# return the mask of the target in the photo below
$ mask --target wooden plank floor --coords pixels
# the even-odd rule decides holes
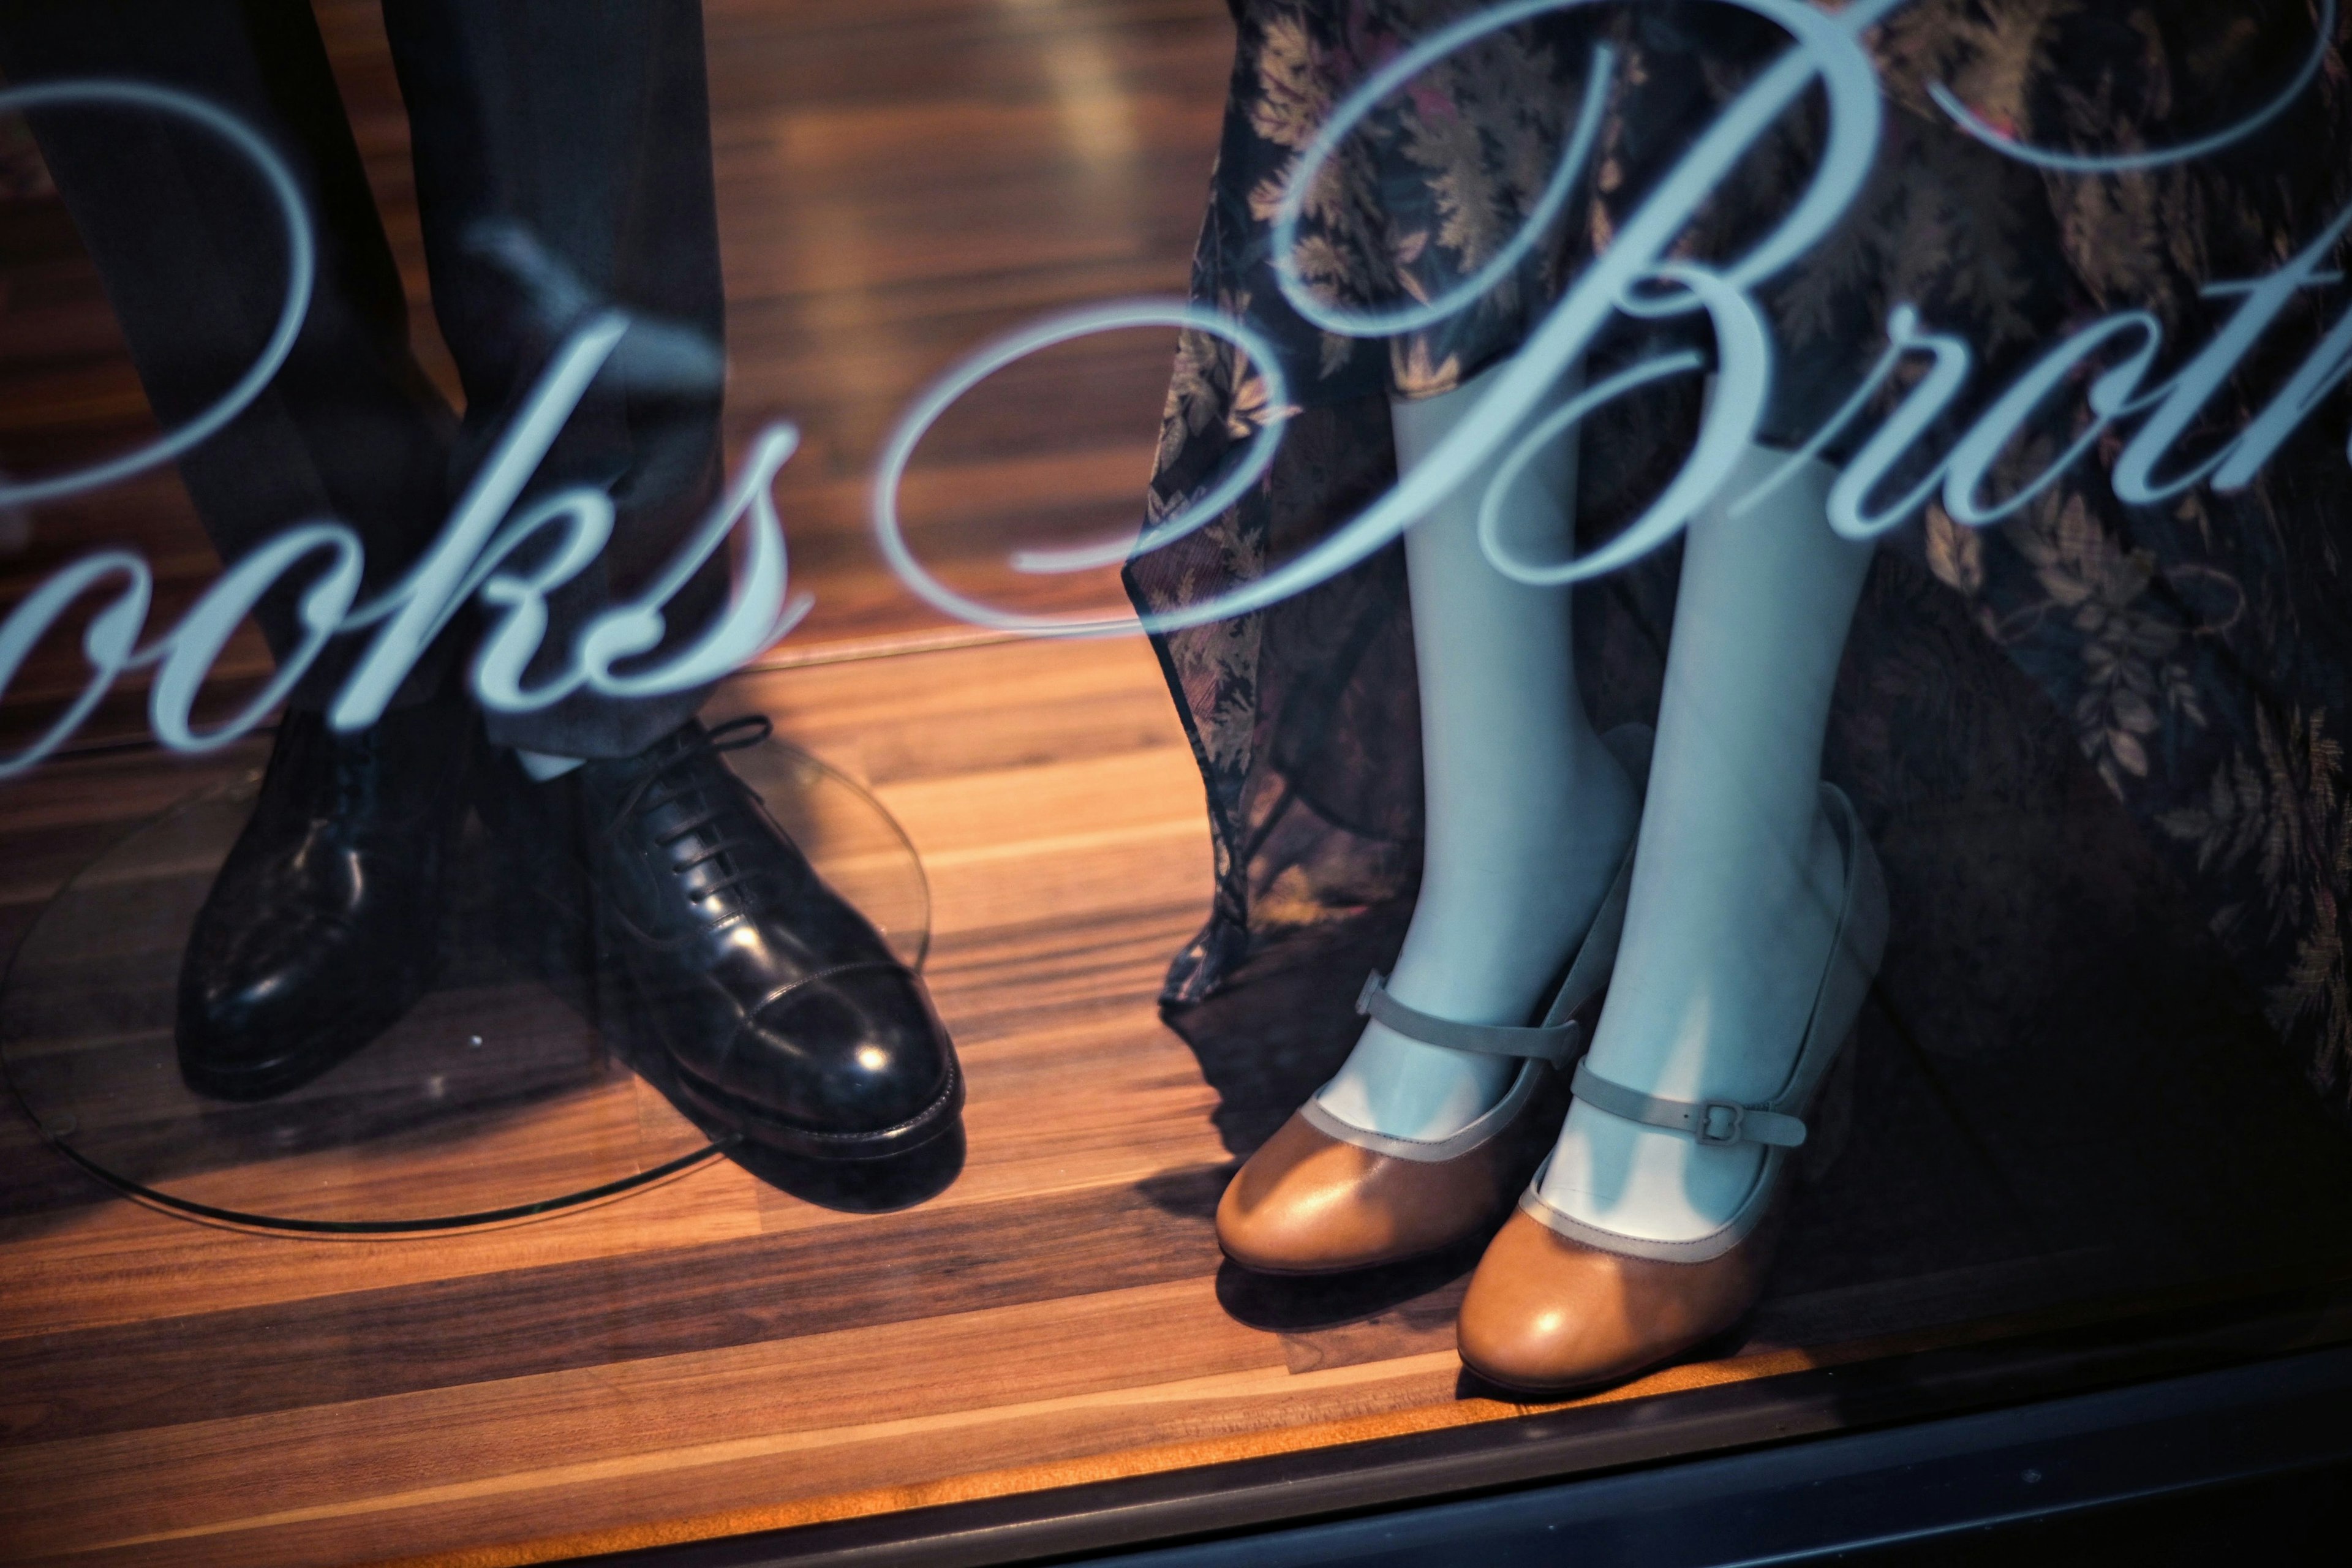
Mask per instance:
[[[0,1157],[16,1176],[0,1228],[0,1551],[13,1561],[320,1564],[420,1556],[482,1563],[832,1519],[1520,1415],[1463,1387],[1450,1334],[1467,1258],[1320,1293],[1257,1283],[1220,1266],[1208,1219],[1232,1156],[1218,1127],[1253,1093],[1232,1086],[1232,1063],[1285,1040],[1226,1040],[1205,1012],[1170,1030],[1150,1005],[1160,966],[1202,915],[1208,865],[1196,776],[1146,648],[1110,643],[1014,645],[838,663],[743,679],[720,701],[770,711],[804,744],[865,782],[908,829],[929,870],[936,904],[932,982],[971,1075],[968,1163],[946,1193],[904,1213],[853,1215],[798,1200],[722,1162],[621,1202],[538,1223],[438,1238],[366,1242],[281,1238],[199,1226],[104,1195],[12,1122]],[[2227,1292],[2251,1272],[2341,1268],[2247,1231],[2247,1210],[2301,1181],[2297,1210],[2343,1200],[2352,1176],[2263,1092],[2208,1064],[2205,1114],[2269,1118],[2273,1171],[2236,1163],[2242,1193],[2183,1207],[2214,1172],[2196,1150],[2171,1178],[2110,1159],[2092,1196],[2063,1169],[2076,1144],[2028,1136],[2005,1152],[2001,1091],[1960,1086],[1962,1104],[1937,1108],[1885,1020],[1865,1041],[1866,1120],[1803,1224],[1748,1344],[1732,1361],[1669,1371],[1608,1397],[1619,1401],[2133,1310],[2167,1288]],[[12,787],[0,830],[14,926],[110,828],[223,770],[147,758],[72,758]],[[1345,1036],[1347,989],[1328,968],[1318,1002],[1245,986],[1244,1021],[1265,1037],[1319,1031],[1322,1068]],[[2053,1180],[2097,1212],[2047,1214]]]
[[[971,1071],[969,1163],[947,1194],[906,1215],[853,1217],[793,1200],[723,1163],[625,1203],[547,1224],[446,1239],[371,1244],[289,1240],[201,1227],[89,1193],[54,1192],[0,1225],[0,1386],[7,1389],[0,1541],[26,1558],[103,1546],[105,1561],[265,1563],[356,1559],[800,1503],[819,1516],[900,1486],[915,1498],[975,1471],[1087,1461],[1151,1445],[1450,1404],[1455,1374],[1435,1328],[1407,1355],[1299,1374],[1285,1334],[1240,1323],[1220,1306],[1205,1217],[1227,1157],[1209,1121],[1214,1096],[1149,1004],[1159,968],[1200,917],[1207,860],[1197,781],[1149,655],[1137,644],[1013,647],[826,667],[751,680],[727,698],[771,710],[809,746],[866,778],[921,849],[935,895],[933,982]],[[91,789],[113,763],[65,762],[25,787],[17,818],[42,833],[82,826],[68,802],[135,811],[160,797]],[[37,899],[61,860],[27,870],[16,910]],[[18,1131],[10,1163],[43,1158]],[[155,769],[183,787],[199,769]]]

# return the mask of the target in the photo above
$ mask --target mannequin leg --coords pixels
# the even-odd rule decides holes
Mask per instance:
[[[1823,510],[1835,471],[1818,463],[1738,519],[1719,504],[1690,525],[1624,938],[1590,1058],[1597,1073],[1644,1092],[1679,1099],[1761,1100],[1777,1090],[1792,1065],[1830,944],[1843,866],[1840,847],[1820,814],[1817,782],[1832,683],[1871,552],[1830,531]],[[1763,1159],[1759,1146],[1702,1147],[1685,1135],[1638,1126],[1576,1102],[1541,1189],[1546,1200],[1575,1216],[1619,1233],[1671,1242],[1703,1236],[1727,1221],[1751,1186]],[[1724,492],[1735,499],[1779,467],[1785,455],[1754,448]]]
[[[1524,1024],[1583,931],[1618,867],[1636,807],[1631,784],[1590,725],[1573,679],[1569,589],[1532,589],[1496,573],[1478,548],[1475,521],[1487,475],[1479,474],[1405,534],[1421,707],[1426,796],[1424,873],[1413,916],[1389,987],[1400,1002],[1441,1017],[1468,1023]],[[1507,1093],[1517,1064],[1410,1041],[1374,1022],[1318,1100],[1348,1123],[1402,1138],[1443,1138],[1475,1120]],[[1564,440],[1516,487],[1514,525],[1531,551],[1566,552],[1570,543],[1576,444]],[[1446,435],[1485,389],[1475,381],[1452,393],[1392,407],[1399,467],[1408,468]]]
[[[456,452],[457,472],[472,473],[531,392],[549,357],[591,305],[606,301],[691,343],[701,376],[631,366],[633,334],[572,414],[534,478],[531,496],[582,483],[609,493],[616,508],[613,535],[593,568],[551,593],[541,673],[551,673],[593,617],[652,584],[720,489],[724,323],[701,12],[696,0],[586,7],[565,0],[383,0],[385,30],[408,114],[422,234],[436,315],[468,396]],[[583,689],[531,711],[485,713],[489,741],[559,759],[629,757],[673,732],[704,704],[707,689],[620,700]],[[727,600],[728,566],[724,552],[701,565],[666,612],[672,650],[698,631]]]

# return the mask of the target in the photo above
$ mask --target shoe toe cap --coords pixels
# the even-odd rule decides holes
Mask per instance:
[[[1268,1273],[1321,1273],[1370,1267],[1417,1249],[1399,1224],[1399,1216],[1377,1191],[1381,1156],[1331,1138],[1297,1114],[1245,1163],[1222,1195],[1216,1216],[1217,1239],[1227,1256],[1244,1268]]]
[[[1489,1247],[1473,1279],[1457,1318],[1457,1340],[1462,1359],[1471,1370],[1509,1389],[1536,1391],[1567,1390],[1605,1381],[1637,1368],[1648,1359],[1642,1325],[1629,1322],[1622,1283],[1604,1256],[1557,1237],[1525,1213],[1515,1212]]]
[[[1515,1212],[1490,1245],[1473,1278],[1456,1321],[1459,1353],[1473,1372],[1507,1388],[1546,1394],[1568,1394],[1613,1384],[1685,1354],[1734,1324],[1756,1299],[1769,1245],[1748,1244],[1706,1262],[1671,1262],[1622,1256],[1560,1236],[1523,1210]]]
[[[229,931],[201,932],[184,958],[176,1001],[175,1039],[184,1076],[205,1092],[228,1095],[276,1093],[324,1068],[366,1042],[406,1005],[420,984],[421,963],[390,964],[343,922],[326,919],[304,923],[259,922]]]
[[[918,1118],[937,1102],[952,1079],[952,1050],[919,978],[902,969],[877,964],[823,975],[803,982],[759,1007],[743,1025],[730,1058],[729,1091],[783,1121],[836,1134],[880,1132]]]

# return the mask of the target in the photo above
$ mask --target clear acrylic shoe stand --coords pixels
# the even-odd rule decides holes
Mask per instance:
[[[470,822],[455,865],[437,984],[392,1029],[314,1081],[271,1101],[238,1105],[202,1098],[182,1083],[173,1044],[173,1003],[182,946],[215,874],[252,808],[259,775],[186,798],[121,840],[75,876],[37,918],[0,989],[0,1066],[32,1121],[65,1156],[130,1197],[192,1218],[268,1231],[354,1236],[439,1232],[519,1221],[639,1192],[729,1152],[728,1130],[698,1124],[662,1089],[663,1064],[610,1004],[598,978],[512,953],[512,910],[491,883],[478,823]],[[919,968],[929,940],[929,889],[910,842],[882,805],[857,784],[793,746],[772,740],[729,759],[826,879],[875,922],[902,961]]]

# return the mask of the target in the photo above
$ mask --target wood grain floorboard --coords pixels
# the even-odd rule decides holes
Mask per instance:
[[[760,1232],[759,1182],[733,1164],[720,1162],[622,1201],[532,1225],[392,1241],[239,1235],[122,1202],[37,1145],[21,1154],[58,1169],[80,1184],[82,1201],[68,1208],[0,1221],[0,1246],[8,1288],[0,1293],[0,1331],[10,1339],[236,1310],[300,1315],[313,1300],[462,1278],[480,1278],[640,1253],[686,1249]],[[39,1415],[0,1389],[0,1424],[9,1430]]]
[[[7,1435],[11,1445],[246,1413],[776,1339],[1204,1274],[1213,1251],[1203,1218],[1118,1188],[884,1215],[807,1233],[774,1233],[702,1245],[311,1299],[297,1315],[269,1305],[0,1342],[0,1381],[11,1406],[30,1418]]]
[[[364,1562],[349,1542],[365,1533],[415,1542],[426,1552],[464,1551],[477,1542],[509,1543],[518,1506],[561,1514],[576,1531],[594,1534],[625,1528],[651,1509],[679,1521],[708,1518],[744,1497],[772,1498],[771,1510],[826,1518],[847,1499],[854,1507],[909,1506],[983,1491],[1010,1458],[1024,1458],[1061,1479],[1091,1472],[1094,1456],[1131,1454],[1140,1436],[1180,1431],[1192,1446],[1297,1425],[1308,1409],[1344,1410],[1356,1420],[1421,1407],[1451,1390],[1454,1373],[1444,1365],[1391,1366],[1297,1378],[1282,1370],[1245,1372],[1160,1385],[1137,1394],[1117,1390],[1036,1400],[994,1409],[798,1433],[477,1479],[456,1486],[378,1494],[355,1503],[224,1519],[142,1539],[110,1536],[100,1545],[109,1562],[174,1562],[202,1555],[257,1563]],[[888,1449],[920,1438],[950,1449],[957,1458],[947,1475],[908,1484]]]
[[[1197,779],[1148,649],[1112,642],[992,647],[745,676],[716,706],[761,708],[888,803],[939,874],[931,983],[971,1068],[970,1154],[956,1184],[922,1208],[869,1216],[817,1207],[721,1163],[604,1209],[502,1231],[389,1244],[303,1241],[204,1229],[114,1202],[0,1218],[0,1556],[122,1563],[339,1563],[499,1548],[485,1561],[807,1521],[1514,1415],[1517,1407],[1462,1397],[1449,1343],[1467,1258],[1321,1293],[1253,1285],[1217,1260],[1209,1219],[1230,1165],[1202,1065],[1281,1019],[1244,1010],[1232,1046],[1203,1018],[1176,1037],[1150,1005],[1162,964],[1200,918],[1207,878]],[[2029,1160],[1994,1179],[1946,1163],[1937,1185],[1894,1179],[1951,1135],[1900,1053],[1872,1034],[1860,1060],[1877,1128],[1840,1163],[1832,1226],[1803,1226],[1748,1355],[1649,1380],[1622,1398],[2043,1323],[2160,1282],[2150,1258],[2077,1244],[1993,1194],[2031,1179]],[[72,762],[22,797],[41,834],[115,828],[76,778],[114,781],[144,810],[222,767],[142,783],[136,758]],[[2265,1103],[2232,1079],[2207,1089],[2207,1104]],[[64,855],[20,883],[26,905],[63,874]],[[2176,1246],[2155,1260],[2194,1274],[2199,1256]]]
[[[688,1469],[723,1454],[810,1452],[821,1436],[845,1447],[873,1443],[838,1436],[846,1412],[864,1428],[926,1419],[971,1427],[976,1414],[1279,1365],[1273,1337],[1234,1323],[1198,1280],[900,1321],[581,1369],[177,1426],[165,1434],[127,1434],[50,1443],[0,1461],[0,1471],[26,1504],[4,1519],[29,1541],[68,1541],[78,1516],[107,1515],[124,1536],[289,1508],[359,1506],[388,1490],[405,1493],[541,1472],[626,1462],[651,1472],[673,1454]],[[261,1492],[239,1473],[266,1465],[271,1475]],[[797,1396],[780,1406],[773,1390],[787,1381]],[[942,1360],[952,1360],[952,1384],[942,1382]]]

